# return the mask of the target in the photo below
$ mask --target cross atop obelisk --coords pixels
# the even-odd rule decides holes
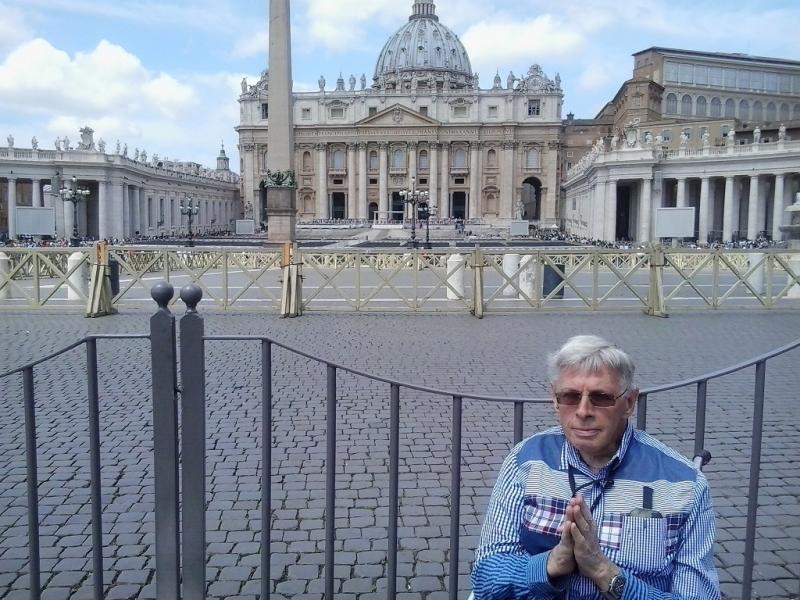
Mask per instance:
[[[296,186],[294,170],[294,132],[291,49],[290,0],[269,0],[269,116],[267,140],[267,159],[268,175],[265,184],[267,195],[268,239],[277,242],[293,242],[296,238]]]

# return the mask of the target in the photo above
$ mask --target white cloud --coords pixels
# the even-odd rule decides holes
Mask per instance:
[[[493,71],[494,67],[519,62],[535,62],[542,58],[562,57],[566,55],[576,54],[584,45],[584,40],[581,34],[549,15],[543,15],[531,20],[513,21],[509,20],[485,21],[475,24],[466,31],[462,38],[474,66],[481,70],[489,69]]]
[[[336,2],[329,0],[309,0],[306,15],[308,33],[311,41],[331,51],[362,50],[367,36],[366,25],[376,26],[388,26],[403,23],[403,17],[410,15],[410,5],[396,0],[340,0]]]
[[[17,9],[0,2],[0,14],[2,17],[0,20],[0,55],[12,49],[21,43],[31,38],[32,34],[28,26],[25,18],[22,12]]]
[[[604,90],[609,86],[615,83],[621,84],[624,79],[621,72],[604,63],[595,63],[587,65],[578,78],[578,86],[582,91],[595,92]]]
[[[238,38],[235,43],[232,53],[233,57],[238,59],[254,57],[260,55],[266,57],[268,53],[269,36],[267,31],[264,29],[242,37]]]

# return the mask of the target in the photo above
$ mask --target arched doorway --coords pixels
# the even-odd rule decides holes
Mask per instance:
[[[254,213],[254,219],[256,222],[256,230],[268,227],[267,207],[268,197],[266,182],[262,181],[259,187],[260,203],[260,214],[256,215]]]
[[[388,218],[393,221],[402,221],[405,213],[405,203],[402,197],[399,192],[393,192],[392,195],[391,209],[392,213]]]
[[[452,197],[452,210],[451,214],[454,219],[458,219],[467,220],[467,196],[466,192],[453,192]]]
[[[534,221],[539,221],[541,218],[541,191],[542,185],[540,179],[533,177],[529,177],[523,183],[522,188],[523,220]]]
[[[375,202],[371,202],[368,207],[369,222],[370,221],[374,221],[376,218],[379,208],[377,203]]]

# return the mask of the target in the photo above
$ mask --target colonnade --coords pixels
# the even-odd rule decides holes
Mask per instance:
[[[213,230],[227,231],[231,229],[231,221],[239,217],[238,205],[234,202],[234,194],[209,190],[182,191],[168,188],[175,184],[162,186],[138,185],[126,180],[93,179],[80,179],[77,186],[89,189],[90,193],[87,201],[78,203],[75,211],[71,205],[65,207],[58,191],[65,181],[55,178],[50,180],[20,177],[7,177],[6,205],[8,237],[13,239],[20,235],[17,216],[20,200],[17,188],[20,183],[29,182],[32,188],[30,206],[35,208],[50,207],[55,209],[56,221],[55,225],[56,237],[63,238],[69,237],[73,229],[74,213],[78,215],[78,231],[80,236],[119,240],[168,234],[180,234],[188,232],[188,220],[180,211],[180,204],[198,206],[200,210],[193,220],[193,230],[197,233]],[[42,194],[42,186],[47,181],[51,186],[50,193]]]
[[[653,241],[655,236],[655,209],[661,207],[692,207],[696,209],[695,236],[700,243],[717,241],[729,242],[741,239],[755,240],[762,236],[777,240],[783,239],[780,227],[788,221],[786,209],[800,189],[800,172],[780,172],[776,173],[756,173],[747,175],[654,177],[609,179],[596,183],[591,194],[591,222],[589,234],[593,238],[614,241],[625,238],[641,241]],[[620,229],[620,221],[627,215],[629,221],[625,232],[625,223]]]

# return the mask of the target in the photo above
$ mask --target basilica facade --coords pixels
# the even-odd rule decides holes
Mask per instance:
[[[438,219],[453,219],[502,225],[517,217],[542,223],[556,222],[559,191],[559,148],[563,94],[559,75],[549,78],[538,64],[519,77],[512,73],[495,75],[490,86],[483,87],[458,36],[439,21],[433,0],[414,0],[410,19],[388,40],[378,57],[371,82],[364,76],[339,77],[332,90],[321,76],[318,91],[294,94],[295,158],[298,220],[306,221],[318,219],[401,220],[407,209],[399,192],[412,186],[428,193]],[[270,163],[266,140],[269,126],[269,72],[264,72],[256,84],[241,83],[239,136],[243,202],[264,222],[268,193],[265,182]]]

